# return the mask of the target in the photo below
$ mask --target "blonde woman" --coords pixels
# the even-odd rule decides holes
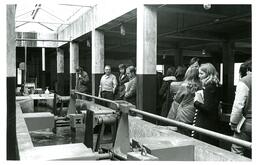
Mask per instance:
[[[185,79],[183,83],[181,84],[179,89],[177,93],[174,97],[174,104],[179,104],[177,109],[177,113],[175,119],[177,121],[184,122],[182,123],[192,124],[195,112],[194,102],[195,92],[201,88],[201,84],[198,75],[198,69],[196,68],[191,67],[190,69],[189,67],[185,75]],[[183,134],[189,136],[191,135],[191,131],[180,127],[178,128],[178,132]],[[172,106],[172,108],[175,108],[175,106]],[[176,110],[171,110],[172,112]]]
[[[217,131],[218,129],[218,109],[220,98],[219,83],[218,74],[214,66],[210,63],[204,63],[206,64],[202,64],[199,68],[199,76],[201,83],[202,81],[203,92],[199,93],[198,91],[196,94],[194,100],[194,107],[198,109],[198,113],[196,125],[197,126],[213,131]],[[209,137],[201,134],[194,136],[201,140],[210,144],[218,146],[218,140]]]

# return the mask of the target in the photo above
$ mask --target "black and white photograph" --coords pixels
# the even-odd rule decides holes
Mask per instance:
[[[2,108],[1,131],[4,137],[2,149],[5,153],[3,162],[44,161],[82,161],[99,162],[104,161],[108,164],[114,161],[154,161],[197,162],[202,161],[241,162],[252,163],[254,156],[252,134],[252,111],[253,107],[252,94],[252,78],[253,28],[254,4],[250,1],[230,1],[211,3],[202,1],[196,2],[158,0],[128,1],[97,0],[71,1],[72,0],[39,2],[33,1],[26,2],[8,3],[1,5],[1,29],[4,51],[1,69],[4,73],[3,79],[1,104]]]

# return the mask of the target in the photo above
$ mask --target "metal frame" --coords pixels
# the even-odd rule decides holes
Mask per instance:
[[[228,142],[243,146],[244,147],[251,149],[252,149],[252,143],[247,141],[242,140],[232,137],[222,134],[212,131],[195,126],[188,124],[187,124],[163,117],[153,114],[140,110],[133,108],[129,108],[129,111],[134,112],[140,114],[144,116],[150,117],[157,120],[170,124],[172,124],[176,126],[185,128],[190,130],[195,131],[199,133],[204,134],[208,136]],[[78,92],[74,92],[77,94],[78,94],[96,99],[97,99],[118,105],[118,109],[120,108],[118,104],[114,101],[106,99],[101,98],[94,96]]]
[[[75,94],[77,94],[85,96],[99,100],[107,102],[112,103],[116,105],[118,109],[120,108],[119,104],[112,100],[107,99],[98,97],[91,95],[79,92],[75,92]]]
[[[48,22],[36,21],[32,21],[20,20],[16,20],[16,22],[20,22],[31,23],[36,23],[49,24],[58,24],[69,25],[71,25],[67,23],[53,22]]]
[[[47,39],[36,39],[22,38],[16,38],[16,41],[39,41],[48,42],[46,41],[53,42],[72,42],[69,40],[61,40]]]

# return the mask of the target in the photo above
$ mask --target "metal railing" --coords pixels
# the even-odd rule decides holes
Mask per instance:
[[[211,137],[232,143],[243,146],[247,148],[252,148],[252,143],[242,140],[232,137],[222,134],[212,131],[195,126],[181,122],[166,118],[153,114],[143,111],[134,108],[130,108],[130,111],[140,114],[144,116],[150,117],[169,124],[173,124],[173,125],[185,128],[191,130],[193,130],[199,133],[207,135]]]
[[[137,109],[133,108],[130,108],[129,111],[149,117],[163,122],[188,129],[214,138],[223,140],[224,141],[234,144],[235,144],[251,149],[252,147],[252,143],[229,136],[212,131],[195,126],[181,122],[163,117]],[[86,94],[78,92],[74,92],[77,94],[78,94],[96,99],[111,103],[116,104],[119,110],[119,104],[112,100],[102,98]]]
[[[115,104],[117,107],[118,110],[119,108],[119,104],[112,100],[107,99],[95,96],[83,93],[75,91],[74,93],[77,94],[88,97],[99,100],[111,103]]]

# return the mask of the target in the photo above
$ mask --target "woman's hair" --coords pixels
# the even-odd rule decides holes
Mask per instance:
[[[206,75],[206,79],[205,77],[202,81],[202,85],[204,86],[211,83],[215,83],[218,87],[219,83],[218,72],[216,70],[214,66],[210,63],[204,63],[206,64],[201,64],[199,68],[199,70],[203,71]]]
[[[247,71],[250,71],[251,73],[252,69],[252,61],[250,60],[246,61],[244,64],[246,65]]]
[[[197,62],[199,63],[199,58],[198,57],[194,57],[190,60],[189,64],[190,66]]]
[[[124,69],[125,70],[126,69],[126,65],[122,64],[119,64],[118,68],[119,66],[119,69]]]
[[[197,68],[193,68],[189,67],[186,72],[184,79],[184,81],[187,85],[187,88],[193,93],[197,91],[197,89],[198,91],[201,85],[199,78],[199,72]]]
[[[246,67],[245,63],[242,63],[240,66],[239,71],[241,78],[247,75],[247,65]]]
[[[185,74],[187,69],[185,68],[187,67],[179,66],[178,66],[175,72],[175,76],[178,82],[179,81],[183,81],[184,77]]]
[[[175,68],[176,67],[172,66],[168,68],[166,72],[166,75],[164,76],[174,76],[175,74]]]

